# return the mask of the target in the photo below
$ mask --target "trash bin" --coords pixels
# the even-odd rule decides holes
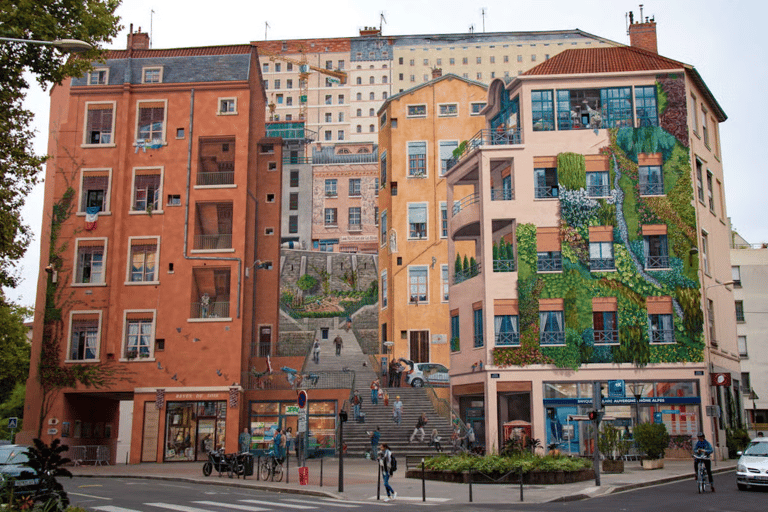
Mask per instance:
[[[249,453],[243,455],[244,476],[252,476],[254,473],[254,458],[253,454]]]

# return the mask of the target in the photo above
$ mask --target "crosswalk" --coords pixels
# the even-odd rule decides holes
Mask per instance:
[[[310,501],[292,498],[285,498],[280,500],[273,500],[241,499],[231,503],[222,501],[200,500],[191,500],[187,504],[158,502],[151,502],[143,503],[141,507],[129,508],[111,505],[96,506],[89,509],[101,512],[158,512],[162,510],[176,512],[226,512],[230,511],[249,512],[275,512],[279,511],[286,512],[292,510],[298,511],[358,509],[363,510],[370,510],[371,506],[385,506],[389,504],[375,501],[369,502],[360,501],[352,502],[343,502],[327,498],[314,498]]]

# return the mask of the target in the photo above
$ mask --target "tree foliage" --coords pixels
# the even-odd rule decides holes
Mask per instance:
[[[0,160],[0,285],[14,287],[18,280],[14,263],[21,258],[29,245],[31,236],[30,228],[21,220],[21,210],[27,196],[40,179],[40,169],[46,157],[35,154],[32,146],[35,133],[31,126],[33,114],[22,105],[29,85],[23,73],[30,72],[44,89],[51,84],[60,83],[67,77],[80,76],[90,69],[92,60],[100,58],[105,51],[95,47],[101,43],[110,42],[120,29],[118,17],[114,13],[120,0],[0,0],[0,37],[46,41],[61,39],[78,39],[92,44],[94,48],[75,58],[52,46],[26,43],[0,42]]]

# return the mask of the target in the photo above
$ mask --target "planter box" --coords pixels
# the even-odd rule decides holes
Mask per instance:
[[[643,469],[651,470],[656,469],[662,469],[664,466],[664,459],[642,459],[642,465]]]
[[[486,475],[475,472],[463,472],[431,471],[424,471],[424,479],[456,483],[472,483],[495,484],[508,484],[519,483],[519,475],[514,473],[505,476],[498,474]],[[593,468],[579,471],[569,472],[560,471],[548,472],[531,472],[523,475],[523,483],[529,485],[539,485],[562,484],[593,480],[595,476]],[[406,478],[422,479],[422,473],[420,469],[406,471]]]
[[[618,460],[606,460],[608,459],[602,461],[602,470],[604,473],[613,474],[624,473],[624,461],[620,459]]]

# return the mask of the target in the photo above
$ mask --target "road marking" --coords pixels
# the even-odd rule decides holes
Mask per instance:
[[[350,502],[340,502],[336,500],[324,500],[324,504],[335,507],[344,508],[358,508],[358,506],[354,504],[350,504]],[[292,499],[287,498],[282,501],[289,501],[301,503],[306,503],[306,500]]]
[[[145,503],[145,505],[153,506],[173,510],[180,512],[211,512],[210,510],[191,507],[179,505],[164,503]]]
[[[209,501],[195,501],[191,503],[207,505],[216,506],[251,512],[257,512],[270,510],[263,508],[250,506],[219,502]]]
[[[114,498],[98,496],[81,493],[72,492],[68,492],[69,495],[73,495],[85,497],[102,499],[107,500],[111,500]]]
[[[93,509],[98,511],[105,512],[138,512],[140,511],[114,506],[104,506],[100,507],[93,507]]]
[[[314,506],[302,505],[296,505],[285,503],[264,501],[248,499],[238,501],[249,503],[259,504],[263,505],[272,506],[279,506],[296,509],[315,509],[318,508]]]

